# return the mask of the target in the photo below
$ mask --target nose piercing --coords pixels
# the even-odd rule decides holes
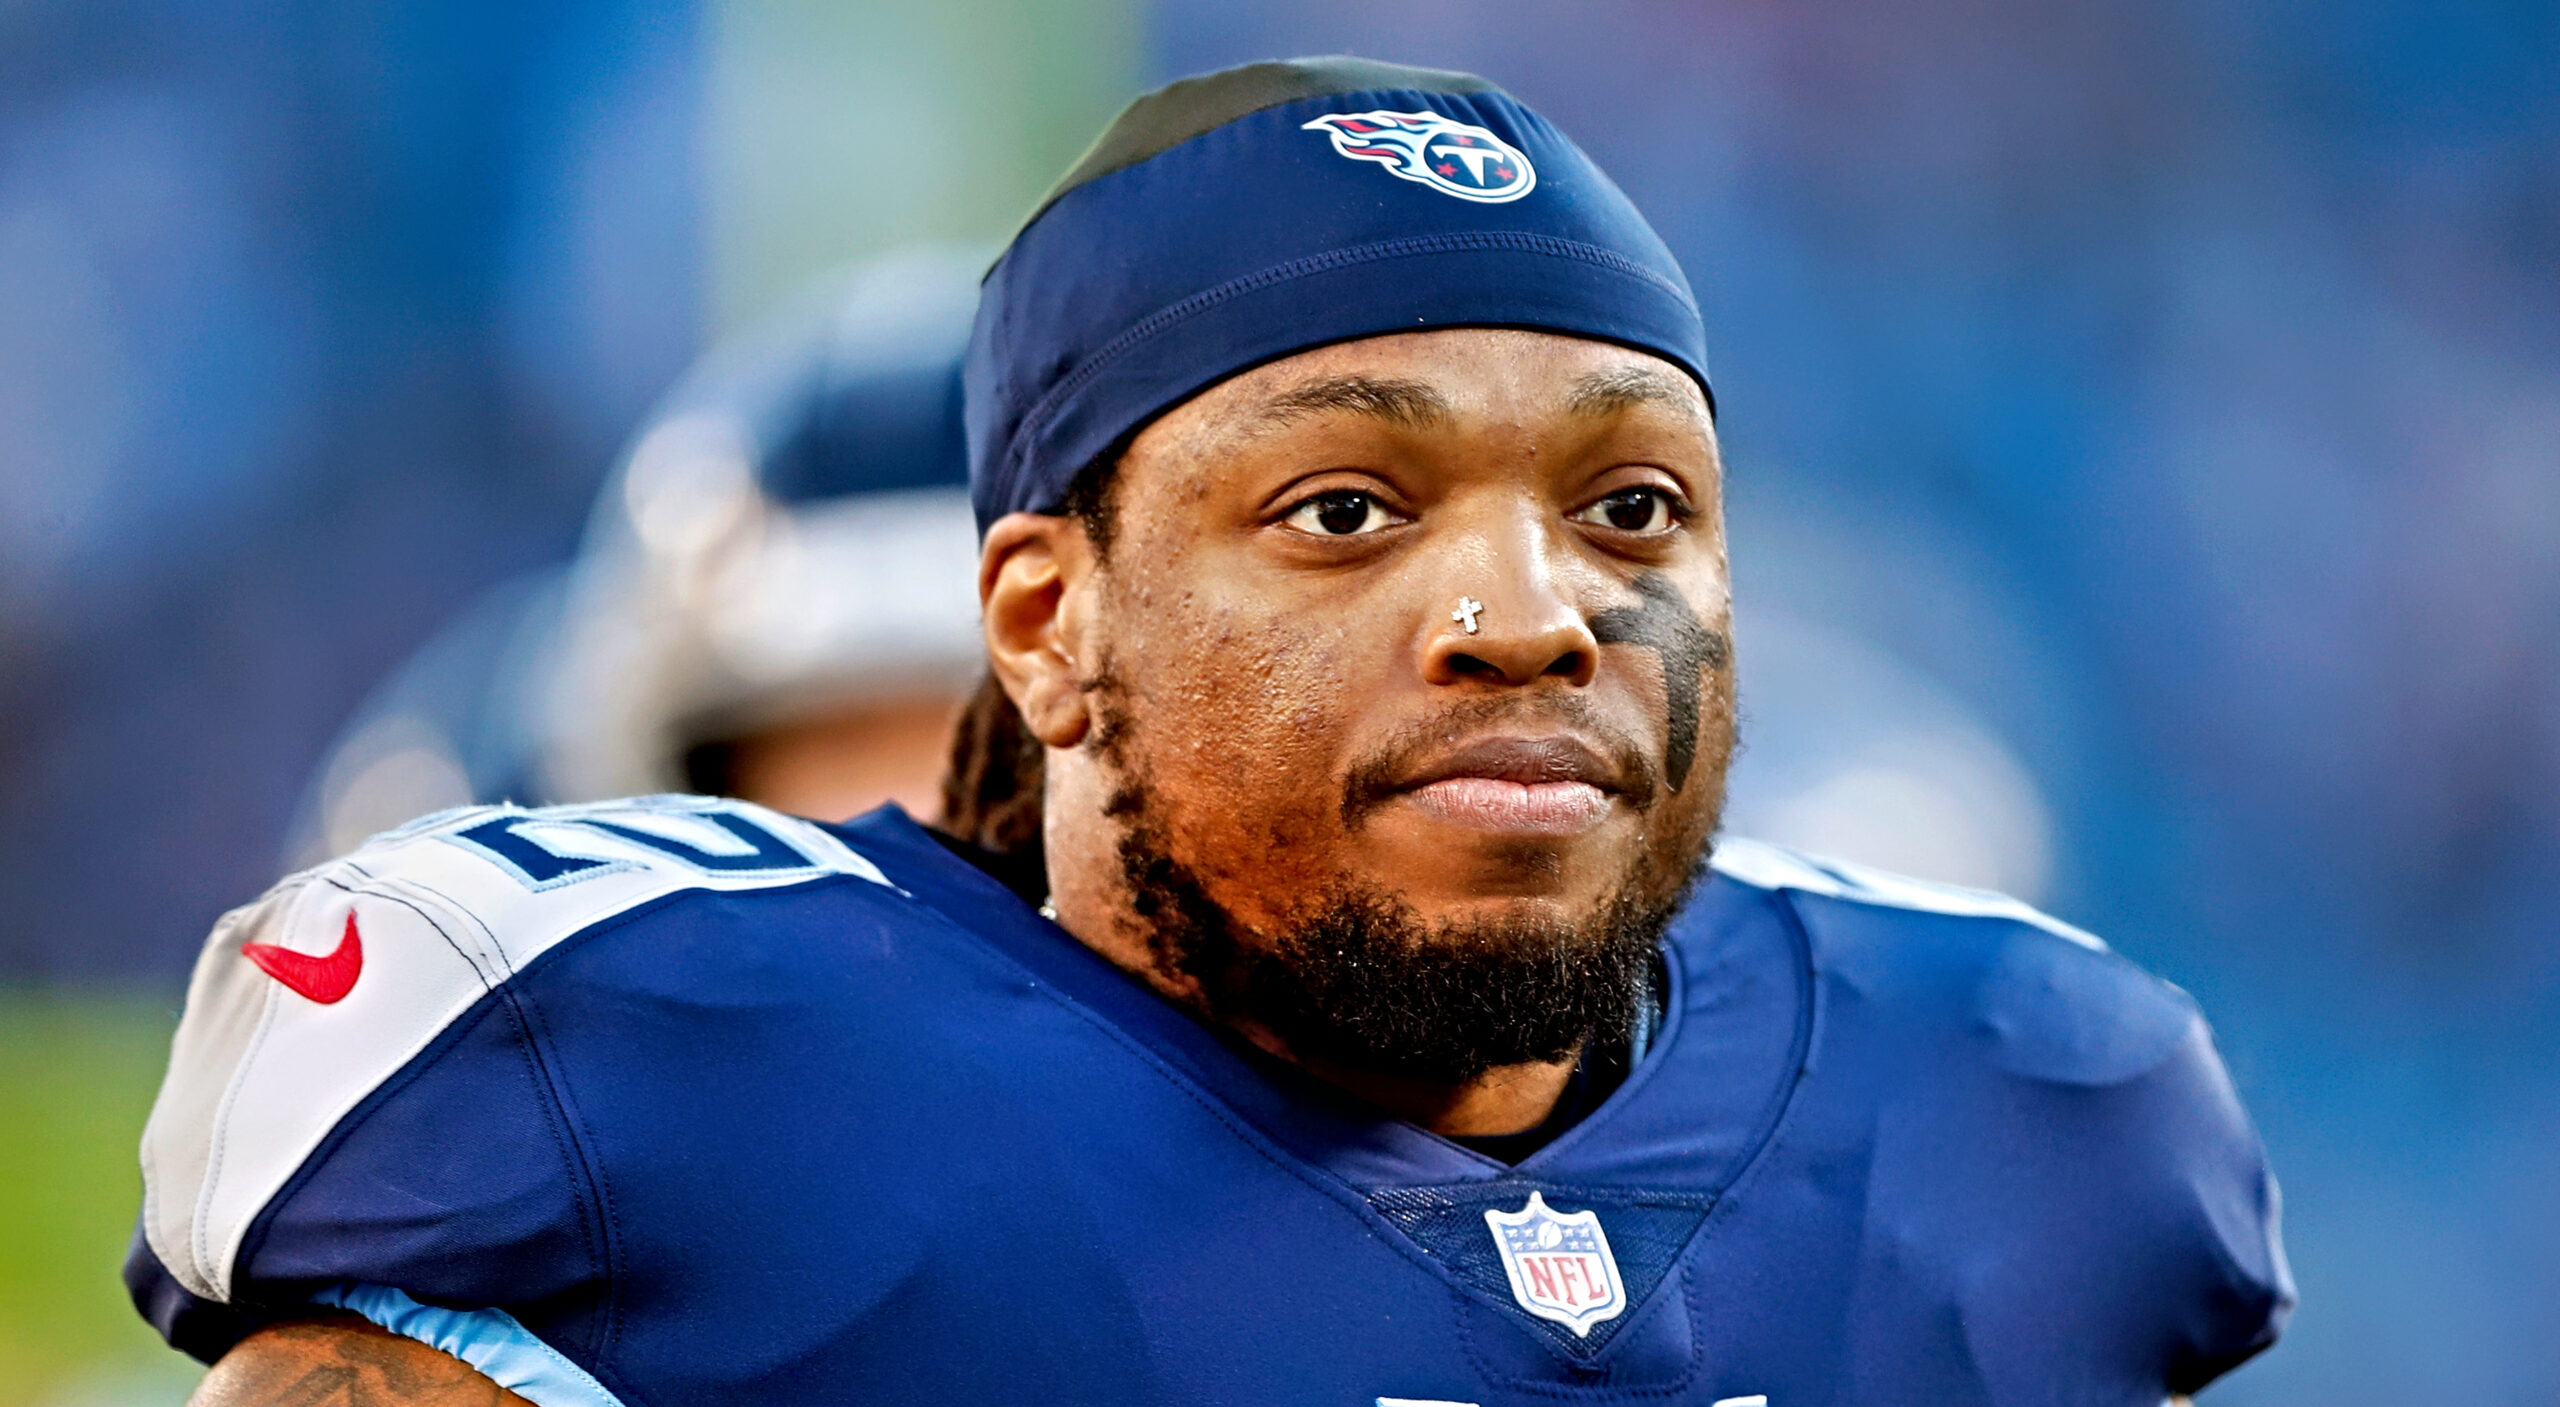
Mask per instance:
[[[1479,633],[1478,614],[1485,608],[1482,603],[1462,594],[1456,610],[1451,615],[1452,620],[1463,625],[1465,632],[1471,635]]]

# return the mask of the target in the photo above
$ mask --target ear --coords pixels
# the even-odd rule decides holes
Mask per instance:
[[[1091,727],[1079,662],[1088,614],[1085,605],[1095,561],[1081,522],[1064,517],[1014,512],[991,525],[983,545],[979,582],[986,643],[993,671],[1033,735],[1049,748],[1070,748],[1081,742]]]

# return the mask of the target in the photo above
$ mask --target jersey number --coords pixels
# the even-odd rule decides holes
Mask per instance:
[[[670,836],[599,819],[512,815],[489,820],[452,834],[497,860],[532,887],[541,890],[629,867],[628,863],[554,851],[518,828],[528,824],[571,825],[609,835],[647,848],[704,873],[745,876],[809,871],[816,867],[807,856],[768,830],[732,812],[714,810],[684,813],[722,828],[750,847],[744,854],[709,851]]]

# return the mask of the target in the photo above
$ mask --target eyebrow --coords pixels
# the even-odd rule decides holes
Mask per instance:
[[[1596,415],[1618,411],[1640,404],[1655,403],[1666,404],[1694,412],[1700,408],[1686,378],[1647,366],[1623,365],[1591,373],[1577,380],[1569,398],[1569,408],[1578,415]]]
[[[1438,390],[1425,382],[1350,374],[1310,381],[1277,395],[1265,404],[1255,419],[1262,425],[1280,424],[1328,412],[1348,412],[1380,419],[1409,428],[1421,428],[1444,422],[1453,415],[1449,402]]]

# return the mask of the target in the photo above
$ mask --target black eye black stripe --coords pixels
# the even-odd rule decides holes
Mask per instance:
[[[1637,605],[1604,610],[1589,618],[1594,637],[1602,644],[1628,643],[1656,650],[1662,663],[1668,707],[1668,735],[1665,758],[1665,777],[1670,790],[1679,792],[1695,760],[1700,714],[1701,668],[1723,669],[1730,659],[1730,645],[1724,634],[1705,625],[1664,573],[1646,570],[1632,580],[1640,599]]]

